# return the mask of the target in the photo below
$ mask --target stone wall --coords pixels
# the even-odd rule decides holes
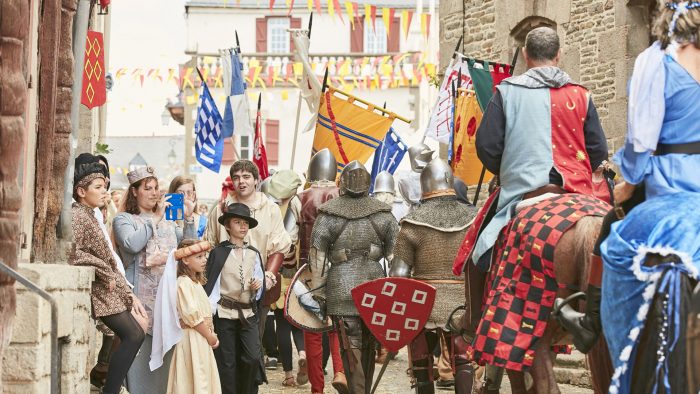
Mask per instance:
[[[534,27],[545,25],[556,28],[561,38],[563,54],[561,67],[590,90],[607,136],[611,152],[621,146],[626,130],[626,111],[627,103],[626,86],[636,56],[649,45],[650,15],[655,0],[446,0],[440,2],[440,26],[441,70],[447,66],[454,47],[463,33],[464,39],[461,50],[467,56],[508,63],[512,60],[516,47],[522,45],[525,34]],[[525,70],[520,57],[520,65],[516,69],[516,74]]]
[[[58,302],[58,331],[61,375],[60,380],[61,393],[90,393],[88,374],[96,359],[95,351],[98,347],[95,325],[91,317],[90,287],[94,277],[94,268],[78,267],[56,264],[19,264],[19,272],[31,281],[51,294]],[[20,284],[17,284],[17,314],[15,318],[12,340],[3,355],[2,386],[5,394],[25,393],[50,393],[50,353],[51,308],[49,303]]]

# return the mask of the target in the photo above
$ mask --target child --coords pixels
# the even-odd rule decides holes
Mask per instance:
[[[239,203],[232,203],[226,207],[218,220],[226,229],[229,235],[229,240],[221,242],[210,254],[207,264],[207,282],[205,286],[214,314],[214,329],[221,341],[219,348],[215,352],[223,392],[234,394],[254,394],[258,392],[258,385],[266,380],[261,360],[261,348],[259,332],[259,303],[264,292],[263,281],[265,277],[260,253],[245,240],[249,229],[256,227],[258,223],[251,215],[247,205]],[[270,288],[273,284],[270,279],[266,279],[265,288]]]
[[[212,248],[210,242],[187,239],[181,242],[176,250],[171,252],[158,291],[154,316],[154,338],[151,356],[151,369],[157,369],[162,363],[163,355],[176,343],[169,371],[167,393],[172,394],[182,393],[213,394],[222,393],[215,359],[212,350],[218,348],[219,340],[214,332],[210,304],[202,286],[206,281],[204,275],[207,259],[206,253]],[[175,274],[177,278],[173,284]]]

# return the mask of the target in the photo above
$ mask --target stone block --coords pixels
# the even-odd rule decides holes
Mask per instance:
[[[27,343],[37,343],[41,341],[42,337],[50,332],[51,324],[51,311],[50,304],[38,295],[25,290],[17,292],[17,305],[12,338],[11,342],[20,344]]]
[[[15,382],[20,381],[31,382],[36,381],[50,374],[50,343],[49,336],[45,336],[41,342],[36,344],[11,344],[5,351],[3,357],[3,364],[2,379],[4,382],[13,381]]]
[[[58,338],[69,336],[73,333],[74,319],[74,301],[73,292],[67,291],[54,291],[52,294],[56,301],[58,308]]]
[[[80,267],[63,264],[41,264],[34,263],[30,264],[19,264],[20,273],[46,291],[50,292],[55,289],[68,290],[77,290],[80,282],[81,275],[81,271],[85,271],[94,272],[94,268],[90,267]]]
[[[4,394],[27,394],[46,393],[50,393],[50,378],[47,376],[36,381],[26,382],[3,382]]]
[[[600,35],[598,41],[598,62],[606,62],[619,59],[625,59],[627,51],[626,52],[627,31],[626,27],[616,27],[618,28],[606,29]]]

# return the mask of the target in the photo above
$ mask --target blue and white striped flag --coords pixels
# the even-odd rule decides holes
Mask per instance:
[[[372,172],[370,188],[370,192],[373,192],[374,183],[376,176],[383,171],[389,171],[393,176],[408,148],[406,144],[401,139],[399,135],[391,128],[390,128],[381,144],[379,145],[375,151],[372,167]]]
[[[222,118],[211,95],[206,83],[202,83],[203,90],[200,96],[195,127],[195,155],[198,162],[215,173],[219,173],[223,154],[224,140],[221,129],[222,125]]]

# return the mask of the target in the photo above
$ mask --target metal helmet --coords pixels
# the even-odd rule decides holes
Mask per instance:
[[[393,175],[387,171],[381,171],[376,177],[374,182],[373,193],[379,193],[383,192],[390,193],[395,196],[395,187]]]
[[[408,150],[411,168],[415,172],[421,172],[432,159],[434,151],[424,143],[419,143],[419,144],[411,146]]]
[[[360,197],[368,194],[371,180],[371,176],[364,166],[359,161],[355,160],[347,164],[343,169],[340,175],[340,183],[339,187],[341,196],[347,194],[353,197]]]
[[[423,198],[430,193],[441,191],[454,190],[454,177],[450,166],[445,160],[438,158],[431,160],[421,173],[420,178],[421,189]]]
[[[337,172],[337,162],[334,156],[328,148],[324,148],[313,155],[309,163],[307,171],[307,182],[315,182],[324,180],[333,182],[336,180]]]

